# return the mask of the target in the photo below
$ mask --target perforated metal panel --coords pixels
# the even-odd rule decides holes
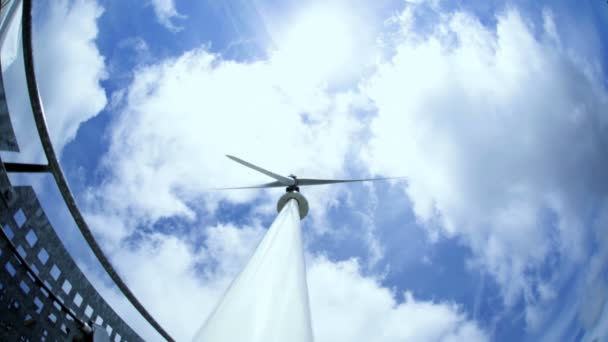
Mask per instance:
[[[108,331],[111,341],[138,341],[142,340],[116,313],[98,293],[77,266],[59,239],[41,207],[32,187],[11,187],[3,167],[0,171],[0,189],[2,196],[0,215],[0,223],[5,233],[31,268],[74,314],[84,321],[89,321],[101,325]],[[58,304],[54,304],[46,291],[39,286],[11,250],[5,240],[0,237],[0,340],[14,341],[65,340],[80,327],[66,315]]]

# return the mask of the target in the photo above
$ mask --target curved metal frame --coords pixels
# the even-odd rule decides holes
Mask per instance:
[[[54,150],[47,127],[42,103],[37,84],[35,74],[32,41],[32,0],[23,0],[22,25],[22,39],[25,71],[29,96],[36,125],[48,164],[48,169],[53,176],[63,198],[81,233],[97,258],[110,277],[129,301],[158,333],[168,341],[175,341],[150,314],[135,296],[118,274],[95,239],[77,205],[74,197],[71,192]]]

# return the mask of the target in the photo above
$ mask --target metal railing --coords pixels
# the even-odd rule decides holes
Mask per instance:
[[[36,126],[48,165],[9,163],[4,164],[7,172],[47,172],[51,173],[66,204],[81,233],[96,257],[115,284],[129,301],[152,327],[164,338],[168,341],[174,340],[166,331],[152,316],[135,296],[114,268],[94,237],[77,205],[58,160],[51,141],[45,118],[43,106],[39,92],[35,73],[32,40],[32,0],[23,0],[22,21],[22,38],[25,73],[30,102]]]

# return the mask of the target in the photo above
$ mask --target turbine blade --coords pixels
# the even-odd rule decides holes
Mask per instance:
[[[252,169],[253,169],[270,177],[275,179],[280,182],[285,186],[293,185],[296,182],[291,178],[285,177],[274,173],[252,164],[239,158],[229,155],[225,155],[232,160]]]
[[[405,177],[386,177],[384,178],[379,178],[357,179],[352,179],[344,180],[338,179],[334,180],[328,179],[314,179],[298,178],[298,185],[304,186],[315,185],[333,184],[338,183],[362,182],[373,181],[389,180],[396,179],[405,179]]]
[[[212,188],[208,190],[224,190],[245,189],[249,189],[264,188],[285,187],[285,185],[278,181],[274,181],[274,182],[250,186],[238,187],[216,188]]]

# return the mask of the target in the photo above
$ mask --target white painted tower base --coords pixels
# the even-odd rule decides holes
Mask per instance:
[[[300,215],[297,199],[289,199],[280,212],[244,269],[232,283],[214,311],[192,340],[195,342],[309,342],[313,341],[301,234]]]

